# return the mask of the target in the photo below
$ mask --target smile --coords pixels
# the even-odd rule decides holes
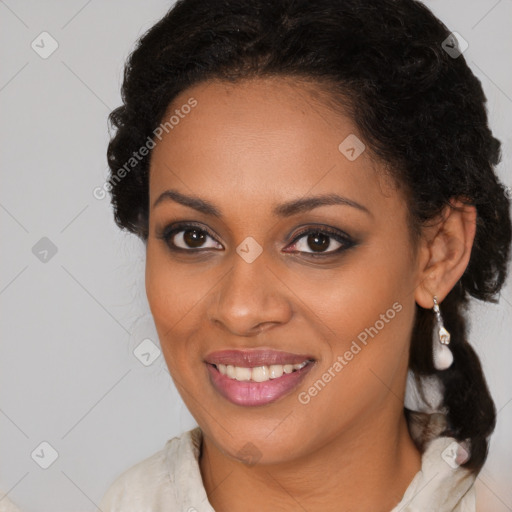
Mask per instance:
[[[243,381],[264,382],[282,377],[283,374],[290,374],[303,368],[310,361],[306,360],[299,364],[287,364],[283,365],[279,364],[267,366],[258,366],[252,368],[221,364],[216,365],[216,367],[221,374],[226,376],[231,379],[239,381]]]
[[[241,406],[259,406],[269,404],[289,394],[298,387],[306,375],[314,365],[315,361],[311,356],[264,350],[238,351],[230,350],[212,353],[205,361],[209,375],[209,379],[214,391],[233,404]]]

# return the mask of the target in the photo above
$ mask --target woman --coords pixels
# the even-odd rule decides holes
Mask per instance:
[[[268,510],[475,511],[474,481],[486,459],[488,438],[495,425],[495,410],[477,356],[467,340],[465,310],[469,297],[492,302],[505,281],[511,236],[508,199],[493,170],[500,158],[500,144],[489,130],[482,87],[466,64],[453,35],[425,6],[413,0],[246,0],[242,1],[186,0],[180,2],[141,39],[126,65],[122,105],[110,115],[116,130],[108,149],[112,198],[117,225],[138,235],[147,244],[146,291],[165,359],[173,380],[199,427],[169,441],[164,449],[125,472],[109,488],[99,508],[105,511],[203,511]]]

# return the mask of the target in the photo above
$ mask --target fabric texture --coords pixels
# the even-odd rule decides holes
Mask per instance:
[[[457,443],[453,438],[442,435],[446,427],[446,411],[442,405],[443,389],[441,381],[436,376],[418,377],[409,370],[404,403],[411,436],[422,454],[421,468],[409,485],[400,502],[389,512],[476,512],[476,502],[474,484],[475,476],[469,471],[460,466],[469,456],[471,447],[466,443]],[[208,500],[200,472],[199,459],[202,436],[201,428],[197,427],[168,441],[163,449],[127,470],[117,478],[108,490],[100,505],[100,511],[106,512],[215,512]]]
[[[440,380],[434,376],[419,378],[409,371],[404,402],[410,434],[422,454],[421,468],[411,481],[400,502],[389,512],[476,512],[476,499],[474,486],[475,476],[469,471],[460,466],[470,455],[470,443],[458,443],[453,438],[443,435],[446,428],[446,411],[442,406],[443,387]],[[113,483],[104,495],[99,507],[99,512],[215,512],[209,502],[201,477],[199,463],[202,435],[200,428],[196,427],[168,441],[161,450],[123,472]],[[0,512],[21,512],[6,495],[0,492]]]
[[[163,449],[129,469],[119,476],[108,490],[100,505],[100,511],[107,512],[215,512],[208,500],[201,477],[199,465],[199,458],[202,435],[201,428],[197,427],[168,441]],[[395,506],[391,512],[475,512],[474,476],[467,470],[455,464],[457,453],[455,440],[449,437],[439,437],[430,441],[423,453],[421,470],[413,478],[400,503]]]
[[[0,512],[21,512],[21,511],[8,497],[5,493],[0,491]]]

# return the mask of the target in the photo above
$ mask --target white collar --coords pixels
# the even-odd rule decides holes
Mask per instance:
[[[454,459],[457,442],[451,437],[439,437],[430,441],[423,452],[421,469],[412,480],[400,503],[393,508],[392,512],[475,512],[474,475],[468,470],[456,465]],[[201,428],[197,427],[166,443],[166,462],[171,479],[174,480],[174,488],[177,510],[204,512],[215,512],[208,500],[200,472],[199,459],[202,436]]]

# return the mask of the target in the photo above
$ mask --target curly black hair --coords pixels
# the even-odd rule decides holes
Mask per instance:
[[[496,412],[478,357],[467,340],[465,315],[470,296],[494,303],[507,274],[511,237],[510,202],[494,171],[500,159],[500,143],[489,130],[485,97],[480,82],[469,69],[463,55],[446,51],[446,41],[457,48],[448,28],[417,0],[179,0],[158,23],[142,36],[126,64],[122,92],[123,105],[112,112],[109,119],[115,132],[108,147],[109,181],[116,224],[148,240],[148,183],[150,156],[133,160],[134,152],[151,141],[173,98],[192,85],[215,79],[234,81],[254,77],[277,76],[311,80],[328,86],[332,99],[347,107],[368,147],[390,170],[398,182],[408,190],[410,221],[419,233],[425,222],[436,217],[453,198],[463,198],[477,209],[477,229],[470,261],[463,275],[441,306],[447,329],[451,332],[454,363],[445,371],[435,371],[432,359],[432,334],[434,323],[432,311],[417,306],[410,356],[410,368],[418,375],[438,375],[444,384],[448,426],[445,432],[460,440],[470,440],[471,458],[463,465],[477,473],[487,458],[488,438],[495,428]]]

